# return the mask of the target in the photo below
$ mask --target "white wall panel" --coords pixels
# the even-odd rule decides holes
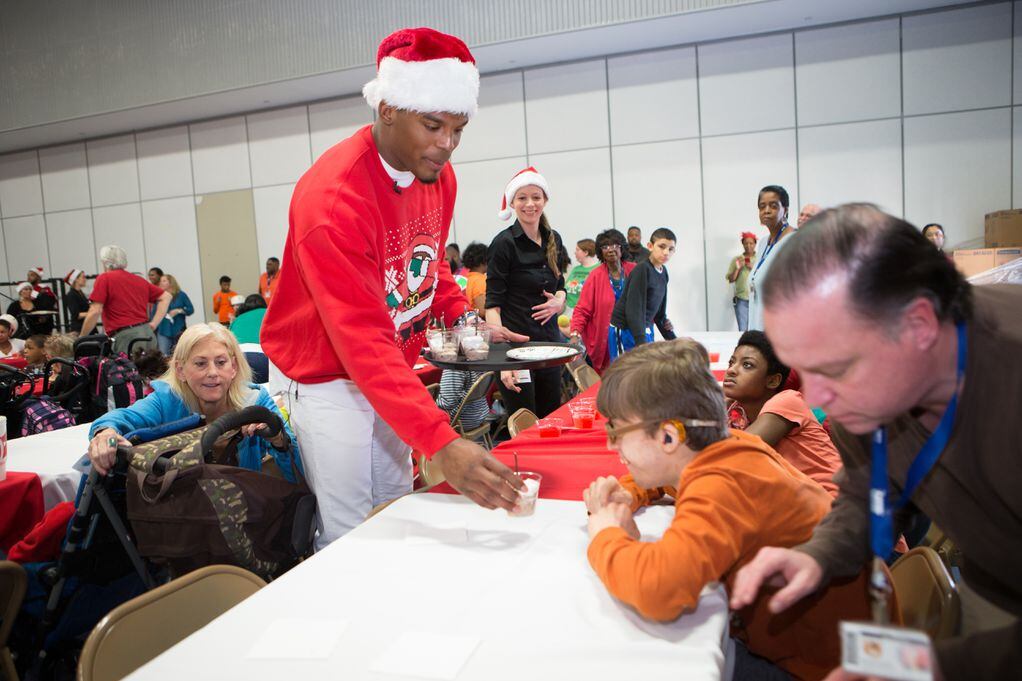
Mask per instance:
[[[296,182],[311,164],[310,142],[307,110],[305,106],[301,106],[248,115],[248,136],[251,159],[253,187]]]
[[[251,187],[251,180],[245,117],[238,117],[214,120],[189,126],[190,130],[195,193],[202,194],[247,188]]]
[[[832,206],[849,202],[872,202],[893,215],[902,215],[901,121],[897,119],[810,128],[799,129],[799,155],[800,189],[802,204],[816,203],[822,206]]]
[[[603,59],[525,70],[525,82],[528,146],[529,155],[540,153],[604,146],[608,144],[607,90],[605,61]]]
[[[524,94],[522,73],[518,71],[481,78],[478,112],[464,129],[460,144],[453,157],[456,163],[526,155]]]
[[[7,269],[10,280],[23,281],[30,267],[42,266],[47,272],[51,272],[47,245],[45,221],[43,215],[32,215],[3,220],[4,241],[6,249]]]
[[[175,274],[181,287],[189,296],[195,308],[195,314],[190,319],[196,321],[205,320],[205,301],[202,291],[195,212],[195,199],[190,197],[141,202],[146,251],[148,263],[157,264],[165,271]]]
[[[898,116],[901,110],[900,49],[899,21],[895,19],[796,32],[796,68],[798,120],[800,126]]]
[[[611,141],[614,145],[646,142],[699,136],[695,48],[687,47],[625,56],[608,59],[608,78],[610,105]]]
[[[135,149],[135,142],[133,134],[88,141],[86,147],[89,170],[89,184],[93,206],[133,202],[139,200],[139,183]]]
[[[1013,111],[1013,174],[1012,208],[1016,208],[1022,206],[1022,107],[1014,107]]]
[[[187,126],[181,126],[144,132],[136,134],[141,200],[148,200],[188,195],[193,194],[192,170],[189,134]]]
[[[698,48],[702,134],[709,135],[754,131],[795,126],[792,38],[790,33],[774,35],[705,45]]]
[[[668,294],[668,315],[677,330],[701,331],[706,329],[705,288],[705,263],[703,249],[700,158],[698,139],[616,147],[613,151],[615,210],[619,229],[624,233],[628,225],[639,225],[646,241],[656,227],[669,227],[678,237],[676,254],[668,264],[670,287]]]
[[[992,5],[911,16],[903,19],[904,110],[906,114],[920,114],[1007,105],[1011,99],[1011,9],[1010,2]]]
[[[939,221],[945,228],[948,249],[967,241],[983,238],[985,213],[1008,208],[1011,204],[1011,148],[1010,113],[1008,109],[908,118],[905,122],[905,185],[906,219],[916,225]]]
[[[597,233],[613,226],[612,187],[609,148],[598,149],[530,156],[530,161],[544,176],[550,186],[551,195],[546,212],[553,228],[560,234],[570,256],[573,252],[573,246],[579,239],[594,238]]]
[[[86,268],[91,270],[94,260],[90,256],[96,252],[92,228],[92,213],[90,208],[72,211],[47,214],[45,219],[51,269],[50,276],[62,277],[75,268]]]
[[[373,121],[373,113],[362,97],[349,97],[322,102],[308,105],[313,162],[329,148],[351,135],[357,130]]]
[[[5,217],[14,217],[43,212],[43,206],[41,185],[37,152],[32,150],[0,156],[0,216]]]
[[[503,190],[510,178],[525,166],[527,160],[523,157],[455,164],[458,183],[458,194],[455,206],[455,227],[452,238],[463,250],[471,241],[478,241],[488,246],[492,239],[506,224],[497,218]]]
[[[1014,4],[1013,57],[1013,96],[1012,100],[1013,104],[1022,104],[1022,12],[1017,2]]]
[[[264,271],[265,260],[271,257],[282,258],[285,243],[289,227],[289,207],[295,184],[286,184],[275,186],[253,188],[254,214],[258,246],[259,272]]]
[[[791,209],[800,205],[796,189],[796,167],[795,134],[792,130],[710,138],[703,141],[703,167],[707,278],[709,285],[707,293],[710,331],[737,330],[731,299],[731,288],[724,279],[730,259],[741,253],[740,234],[744,231],[751,231],[762,237],[768,231],[758,223],[758,191],[765,185],[778,184],[789,190]]]
[[[90,207],[89,185],[84,142],[42,149],[39,150],[39,155],[44,205],[47,212]]]
[[[99,272],[98,251],[105,245],[117,245],[124,249],[128,258],[128,268],[132,271],[143,272],[154,266],[162,267],[159,253],[154,261],[147,258],[143,235],[141,211],[140,203],[93,208],[93,230],[95,241],[95,247],[92,254],[81,253],[79,267],[91,272]]]

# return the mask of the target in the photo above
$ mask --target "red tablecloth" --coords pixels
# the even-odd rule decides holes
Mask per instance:
[[[12,545],[23,538],[43,517],[44,509],[42,487],[39,477],[34,473],[8,472],[5,480],[0,483],[0,548],[6,553]]]
[[[414,371],[420,379],[424,385],[439,383],[443,370],[427,362],[422,361],[415,365]]]
[[[610,475],[623,476],[628,470],[621,462],[617,453],[607,449],[603,417],[597,416],[595,427],[590,430],[564,430],[557,438],[541,438],[535,426],[521,432],[518,436],[495,447],[492,452],[497,459],[514,468],[516,453],[519,470],[539,473],[543,476],[539,497],[568,500],[581,500],[583,491],[596,477]],[[566,427],[571,424],[569,402],[551,413],[549,419],[559,419]],[[443,493],[454,493],[453,489],[445,483],[431,490]],[[599,388],[598,384],[577,397],[595,397]]]

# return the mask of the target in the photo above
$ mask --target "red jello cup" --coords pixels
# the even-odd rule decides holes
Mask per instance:
[[[594,413],[579,412],[574,414],[573,415],[573,424],[576,429],[592,429],[594,422]]]
[[[726,369],[717,369],[711,371],[715,379],[719,382],[723,382],[726,373]]]
[[[719,362],[720,358],[720,353],[718,352],[710,352],[709,357],[711,364]]]
[[[553,420],[541,419],[537,421],[538,432],[541,438],[555,438],[560,436],[561,432],[561,427],[559,422]]]

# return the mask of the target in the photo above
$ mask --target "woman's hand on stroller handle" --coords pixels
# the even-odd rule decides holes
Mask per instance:
[[[105,476],[115,465],[118,448],[130,448],[132,444],[112,428],[106,428],[97,432],[90,442],[88,451],[88,455],[94,470],[99,474]]]
[[[277,427],[275,435],[274,430],[270,425],[261,423],[253,423],[242,426],[241,431],[244,437],[258,436],[264,438],[275,448],[279,450],[286,449],[289,444],[287,433],[282,427]]]

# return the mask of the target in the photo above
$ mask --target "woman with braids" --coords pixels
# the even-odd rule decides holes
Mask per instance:
[[[506,220],[515,215],[516,221],[495,236],[489,247],[486,288],[486,320],[492,324],[502,325],[512,331],[528,336],[531,341],[563,341],[556,319],[564,308],[566,296],[564,274],[558,266],[558,250],[563,247],[560,235],[552,229],[544,212],[549,196],[549,189],[545,178],[532,166],[516,174],[506,186],[499,218]],[[543,417],[559,406],[561,366],[527,372],[501,371],[501,390],[508,414],[524,407]]]

